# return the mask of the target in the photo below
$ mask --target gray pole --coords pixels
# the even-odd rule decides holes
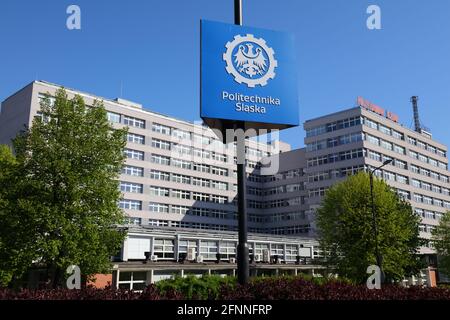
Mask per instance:
[[[239,240],[237,250],[237,261],[238,281],[240,284],[244,284],[248,283],[249,277],[249,250],[247,240],[247,221],[246,198],[246,182],[245,139],[245,135],[237,134],[237,143],[236,147],[237,157],[237,177],[238,187],[237,191],[238,195],[238,224]],[[234,24],[238,25],[242,25],[242,0],[234,0]],[[235,123],[234,129],[241,129],[245,133],[245,126],[244,122]]]
[[[376,168],[369,172],[370,180],[371,205],[372,211],[372,221],[375,240],[375,250],[376,260],[377,264],[380,269],[381,277],[381,283],[385,283],[385,279],[382,264],[382,257],[379,251],[378,238],[378,234],[376,218],[376,214],[374,201],[373,186],[373,175],[375,171],[380,169],[384,167],[386,165],[392,162],[392,160],[387,160],[380,166]]]

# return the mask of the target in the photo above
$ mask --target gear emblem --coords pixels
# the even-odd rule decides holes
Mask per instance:
[[[248,87],[253,88],[258,85],[263,86],[267,85],[269,79],[274,79],[275,75],[275,69],[278,65],[274,50],[267,45],[265,40],[261,38],[256,38],[251,34],[247,34],[246,36],[236,35],[233,41],[229,42],[225,45],[226,51],[223,55],[223,59],[226,63],[226,71],[233,76],[235,81],[240,84],[245,83]]]

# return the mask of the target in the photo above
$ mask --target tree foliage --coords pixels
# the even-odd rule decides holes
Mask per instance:
[[[450,275],[450,213],[448,210],[442,217],[440,221],[438,226],[434,229],[432,233],[433,237],[433,243],[437,253],[438,257],[438,264],[440,270],[446,275]]]
[[[64,277],[65,269],[72,264],[78,265],[85,276],[109,270],[110,264],[110,257],[118,251],[124,235],[116,226],[123,223],[124,216],[122,210],[118,208],[118,202],[121,196],[118,186],[118,177],[124,162],[125,129],[114,130],[108,121],[106,112],[101,102],[96,101],[92,107],[86,106],[84,100],[79,96],[69,99],[64,89],[59,89],[53,102],[48,97],[41,102],[41,116],[35,118],[31,127],[18,135],[13,142],[15,157],[2,148],[0,154],[1,169],[0,180],[9,190],[0,194],[2,221],[0,240],[0,247],[2,259],[3,284],[20,277],[30,266],[38,264],[51,272],[53,285],[59,284]]]
[[[321,206],[317,212],[317,223],[320,245],[324,255],[324,262],[326,266],[340,275],[361,283],[365,282],[368,276],[366,272],[368,265],[376,265],[376,239],[378,239],[379,251],[382,257],[382,267],[387,279],[400,280],[406,275],[417,274],[421,266],[417,253],[422,242],[419,237],[419,228],[420,218],[413,211],[409,203],[398,196],[384,181],[375,178],[373,191],[378,234],[376,238],[373,225],[369,174],[361,172],[330,188],[327,192]]]

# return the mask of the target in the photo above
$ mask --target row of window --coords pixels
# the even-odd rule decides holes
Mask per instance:
[[[304,190],[304,184],[302,183],[297,183],[293,184],[289,184],[270,188],[264,189],[259,189],[260,192],[255,195],[266,196],[271,195],[288,193],[301,191]]]
[[[278,181],[296,178],[298,177],[302,177],[304,174],[304,170],[301,168],[297,169],[293,169],[275,174],[276,175],[261,176],[262,180],[257,182],[269,182]]]
[[[423,149],[436,154],[442,157],[446,158],[447,154],[446,155],[446,151],[431,145],[419,140],[412,137],[408,136],[407,140],[409,144],[411,144],[419,147]]]
[[[179,168],[197,171],[207,173],[215,174],[221,176],[228,176],[228,169],[209,165],[196,163],[189,161],[184,160],[160,155],[156,154],[151,154],[151,158],[150,161],[157,164],[177,167]],[[139,160],[144,161],[144,153],[145,152],[126,148],[124,152],[126,157],[129,159]],[[143,172],[142,168],[136,169],[138,167],[133,167],[133,170],[125,170],[131,172],[135,175],[141,175],[142,177]]]
[[[436,185],[432,184],[416,179],[411,179],[411,185],[417,188],[442,194],[448,196],[450,195],[450,189]]]
[[[220,190],[228,190],[228,183],[214,180],[207,179],[203,178],[193,177],[186,175],[179,174],[166,172],[157,170],[150,170],[150,178],[157,180],[164,181],[171,181],[177,183],[197,186],[201,187],[212,188]]]
[[[301,205],[305,204],[305,197],[303,196],[299,196],[301,197],[297,197],[281,199],[266,201],[247,200],[247,205],[249,208],[258,209],[262,209],[275,208],[293,206]]]
[[[369,134],[366,134],[365,137],[367,141],[375,145],[380,146],[385,149],[404,155],[406,154],[406,149],[403,147],[380,138],[373,136]]]
[[[432,211],[422,209],[418,208],[415,208],[414,210],[416,214],[422,217],[423,218],[434,220],[439,220],[442,218],[443,214],[443,213]]]
[[[328,132],[332,132],[338,130],[351,127],[362,124],[362,117],[358,116],[341,120],[330,123],[316,127],[312,128],[306,130],[306,137],[311,137],[320,135]]]
[[[212,138],[197,134],[187,131],[176,128],[171,127],[156,123],[152,123],[152,131],[169,136],[175,137],[181,140],[193,140],[194,144],[203,146],[213,144],[215,143],[220,144],[221,147],[228,147],[228,144],[224,145],[221,141]],[[261,150],[256,149],[246,146],[245,151],[247,154],[252,155],[258,157],[268,156],[272,153]],[[236,149],[236,145],[233,143],[232,148]]]
[[[217,260],[217,253],[221,253],[221,259],[228,259],[232,257],[236,257],[237,249],[237,241],[211,240],[204,240],[182,239],[176,241],[175,239],[155,238],[153,241],[153,249],[151,254],[157,256],[162,259],[171,259],[175,258],[175,248],[177,247],[178,254],[182,253],[186,254],[192,252],[194,256],[201,255],[206,260]],[[280,259],[288,261],[296,261],[299,250],[303,246],[298,244],[290,243],[283,244],[277,243],[269,243],[253,242],[249,241],[249,253],[262,256],[267,251],[271,256],[278,255]],[[127,281],[126,275],[118,279],[121,281]],[[134,277],[134,281],[138,278]]]
[[[227,197],[214,194],[209,194],[198,192],[192,192],[184,190],[172,189],[156,186],[150,186],[150,194],[154,196],[165,197],[172,197],[182,199],[188,199],[186,200],[192,199],[198,201],[207,202],[222,203],[227,203],[228,199]]]
[[[342,168],[340,168],[324,171],[315,172],[308,175],[308,182],[312,183],[326,180],[345,177],[356,174],[361,171],[365,170],[366,167],[364,165],[360,165],[358,166],[354,166]]]
[[[306,149],[310,152],[324,149],[329,148],[338,147],[336,146],[343,145],[353,143],[364,140],[364,134],[360,132],[357,133],[354,133],[341,136],[318,141],[315,141],[311,143],[306,145]]]
[[[388,160],[392,160],[390,165],[401,169],[408,170],[408,164],[404,161],[394,158],[385,155],[374,151],[369,149],[367,152],[367,157],[373,160],[380,162],[384,162]],[[431,170],[427,169],[411,164],[410,163],[409,168],[412,172],[433,178],[433,179],[442,181],[449,184],[449,177],[445,175],[435,172]]]
[[[429,205],[433,205],[439,207],[443,207],[447,209],[450,209],[450,202],[448,201],[443,200],[431,197],[416,193],[414,193],[413,198],[414,201],[418,203],[421,203]]]
[[[171,150],[176,153],[180,155],[192,155],[201,158],[206,159],[210,159],[226,163],[228,161],[228,157],[226,155],[207,150],[194,148],[193,147],[175,143],[163,140],[152,138],[151,146],[155,148],[166,150]]]
[[[448,165],[445,163],[424,155],[411,150],[410,149],[408,153],[411,158],[418,160],[422,162],[427,163],[435,167],[438,167],[442,169],[447,170],[448,169]]]
[[[379,131],[385,134],[393,137],[400,140],[404,140],[404,134],[393,129],[383,125],[384,124],[379,123],[368,118],[364,117],[363,122],[364,120],[364,125],[365,125],[371,128]]]
[[[311,158],[307,160],[307,166],[310,167],[323,165],[328,163],[332,163],[342,161],[358,158],[361,158],[365,156],[366,150],[364,149],[355,149],[353,150],[340,152],[317,157]]]
[[[404,134],[394,129],[372,120],[366,117],[354,117],[342,120],[341,120],[316,127],[306,130],[306,136],[309,137],[317,136],[325,133],[362,124],[379,131],[385,134],[393,137],[400,140],[405,140]],[[407,141],[411,144],[438,155],[445,158],[446,156],[446,151],[424,142],[409,136],[407,136]]]

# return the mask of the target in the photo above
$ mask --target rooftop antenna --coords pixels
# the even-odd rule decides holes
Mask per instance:
[[[418,96],[413,96],[412,95],[411,100],[413,107],[414,123],[415,131],[420,133],[422,132],[422,128],[420,122],[418,107]]]

